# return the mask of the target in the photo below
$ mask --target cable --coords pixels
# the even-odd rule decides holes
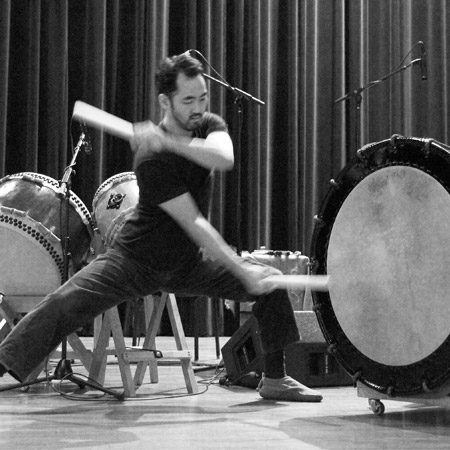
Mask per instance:
[[[401,62],[394,70],[394,71],[399,69],[404,65],[405,61],[408,57],[413,51],[416,47],[421,45],[420,42],[417,42],[410,50],[406,55]]]
[[[94,396],[87,397],[86,395],[79,394],[67,393],[63,392],[61,388],[63,381],[68,380],[72,382],[69,378],[73,375],[77,376],[101,387],[101,386],[97,381],[90,378],[89,377],[79,373],[69,373],[63,377],[59,380],[58,387],[54,386],[51,382],[50,385],[54,391],[58,393],[63,397],[70,400],[81,401],[97,401],[101,399],[105,399],[108,401],[117,401],[117,398],[105,397],[106,393],[102,392],[101,394]]]
[[[202,54],[202,53],[195,49],[191,51],[193,51],[197,53],[202,59],[205,64],[211,69],[220,80],[231,88],[231,86],[228,82],[209,62]]]
[[[113,398],[105,397],[106,393],[102,393],[96,396],[87,397],[86,395],[69,393],[64,392],[61,388],[63,381],[69,380],[71,375],[76,375],[89,381],[101,387],[101,385],[96,381],[82,374],[76,373],[68,374],[64,377],[55,385],[49,378],[49,371],[45,369],[46,376],[48,380],[48,383],[53,390],[54,391],[66,399],[76,401],[86,401],[90,402],[95,401],[117,401]],[[216,366],[216,373],[211,378],[204,380],[199,380],[198,384],[205,385],[205,389],[197,393],[175,394],[166,396],[148,397],[143,398],[143,397],[138,398],[134,397],[124,399],[124,401],[150,401],[197,396],[201,395],[207,392],[209,388],[214,382],[222,374],[225,369],[223,368],[219,370],[218,366]],[[45,367],[47,368],[49,359],[47,357]]]

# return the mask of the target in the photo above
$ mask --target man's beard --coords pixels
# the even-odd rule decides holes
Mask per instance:
[[[203,117],[203,114],[194,114],[189,117],[188,121],[185,121],[181,119],[180,118],[176,111],[172,108],[172,115],[175,121],[179,127],[187,131],[194,131],[198,129],[200,127],[201,121],[200,119]]]

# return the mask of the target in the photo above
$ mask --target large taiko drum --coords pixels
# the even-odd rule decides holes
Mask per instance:
[[[93,234],[93,224],[90,213],[81,200],[71,191],[69,197],[69,209],[67,213],[65,200],[58,195],[59,183],[51,177],[31,172],[24,172],[6,176],[0,180],[0,262],[1,266],[0,289],[7,296],[36,296],[45,295],[57,288],[64,279],[65,274],[62,242],[65,237],[69,237],[70,252],[69,265],[69,275],[83,267]],[[69,219],[67,224],[67,214]]]
[[[106,240],[110,241],[111,234],[115,235],[110,228],[116,230],[119,220],[121,224],[125,216],[134,208],[138,201],[139,195],[139,189],[137,183],[135,174],[132,172],[125,172],[113,176],[107,179],[97,190],[94,196],[93,203],[93,218],[101,238],[103,247],[107,244]]]
[[[407,396],[447,390],[450,373],[450,148],[433,140],[394,136],[389,139],[363,147],[333,181],[316,219],[310,254],[313,274],[329,274],[329,292],[313,292],[313,300],[319,323],[333,353],[350,375],[365,385],[389,396]]]

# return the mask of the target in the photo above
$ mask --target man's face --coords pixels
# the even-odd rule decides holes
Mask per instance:
[[[204,77],[201,74],[189,79],[184,73],[178,74],[177,84],[178,88],[177,92],[170,97],[170,107],[166,112],[169,114],[175,125],[183,130],[190,132],[198,128],[201,119],[206,110],[208,103],[208,94]]]

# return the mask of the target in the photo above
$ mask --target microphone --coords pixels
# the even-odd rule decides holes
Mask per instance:
[[[420,64],[422,77],[422,81],[426,81],[427,79],[427,68],[426,55],[426,51],[424,43],[421,40],[419,43],[421,47],[421,57]]]
[[[180,54],[179,56],[189,56],[194,57],[194,55],[196,51],[197,50],[190,49]]]
[[[84,135],[84,145],[85,153],[88,154],[92,153],[92,147],[89,135],[88,135],[85,122],[83,121],[80,125],[82,132]]]

